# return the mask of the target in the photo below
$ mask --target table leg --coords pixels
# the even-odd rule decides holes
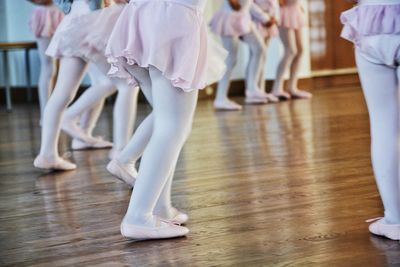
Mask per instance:
[[[7,50],[3,50],[3,63],[5,90],[6,103],[6,107],[7,111],[11,111],[12,110],[12,106],[11,91],[9,77],[9,71],[8,66],[9,68],[8,59],[8,52]]]
[[[25,63],[26,73],[27,91],[27,98],[28,102],[32,102],[32,94],[31,77],[30,60],[29,53],[30,49],[28,48],[26,48],[25,51]]]

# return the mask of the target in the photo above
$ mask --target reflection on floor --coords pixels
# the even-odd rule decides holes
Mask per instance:
[[[69,138],[62,136],[61,150],[80,166],[77,171],[61,173],[47,173],[32,168],[32,161],[38,150],[40,133],[37,108],[32,106],[17,106],[12,113],[0,112],[0,265],[19,266],[201,266],[219,265],[232,266],[383,266],[400,264],[400,244],[369,235],[365,219],[382,215],[382,209],[370,166],[368,118],[361,92],[357,87],[316,91],[313,101],[297,101],[265,106],[246,106],[243,112],[214,112],[211,101],[200,101],[192,135],[183,151],[176,174],[173,199],[176,206],[188,212],[192,220],[188,225],[192,233],[186,238],[162,241],[128,242],[119,235],[119,224],[127,206],[131,190],[116,181],[105,170],[108,150],[68,152]],[[108,106],[100,121],[97,133],[110,139],[112,108]],[[147,106],[140,105],[140,121],[149,110]]]

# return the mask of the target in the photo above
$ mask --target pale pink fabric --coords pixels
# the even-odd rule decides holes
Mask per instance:
[[[344,25],[344,27],[341,36],[346,39],[351,41],[357,44],[362,37],[383,34],[400,34],[400,4],[381,5],[376,4],[372,5],[360,5],[346,11],[341,14],[341,21]]]
[[[251,17],[249,12],[238,11],[228,10],[220,10],[215,13],[210,23],[212,31],[218,35],[223,36],[241,36],[250,32],[251,30],[252,22]]]
[[[265,12],[270,16],[273,17],[277,20],[279,26],[280,20],[280,9],[278,0],[254,0],[255,4],[256,4]],[[275,37],[279,35],[279,33],[277,25],[273,25],[272,27],[266,28],[265,26],[258,22],[257,27],[261,33],[264,37]]]
[[[47,6],[40,6],[35,8],[29,23],[30,28],[36,38],[45,37],[49,38],[53,36],[57,28],[63,19],[64,15],[57,7],[53,5]]]
[[[114,28],[106,50],[106,55],[112,66],[109,72],[109,76],[127,79],[130,84],[136,83],[135,79],[126,69],[126,64],[144,67],[154,66],[161,71],[166,78],[170,80],[173,86],[189,91],[206,87],[210,82],[209,71],[211,59],[215,47],[209,45],[209,39],[201,8],[195,4],[186,4],[190,1],[164,0],[151,1],[147,0],[131,1],[121,14]],[[217,72],[220,79],[224,73],[224,68]],[[199,3],[204,3],[200,0]]]
[[[292,29],[300,29],[306,26],[306,20],[305,13],[302,7],[301,8],[300,0],[293,3],[281,6],[280,10],[281,20],[280,26],[285,28]]]
[[[368,60],[376,64],[384,64],[390,66],[396,66],[400,64],[400,3],[398,4],[392,4],[382,5],[378,4],[364,5],[362,4],[342,13],[341,20],[344,26],[341,36],[346,39],[354,43],[361,54]]]
[[[82,46],[83,41],[82,36],[90,33],[91,29],[83,26],[82,22],[86,16],[92,12],[89,7],[88,3],[85,1],[73,1],[71,12],[67,15],[64,18],[57,29],[52,39],[46,52],[47,55],[55,58],[66,57],[75,57],[79,56],[79,50]],[[75,30],[79,29],[79,31]]]

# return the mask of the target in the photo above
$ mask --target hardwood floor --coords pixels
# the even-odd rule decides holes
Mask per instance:
[[[400,266],[400,243],[369,235],[364,219],[382,216],[382,208],[370,165],[368,116],[360,88],[341,88],[316,91],[313,101],[297,101],[265,106],[246,106],[243,112],[214,112],[211,101],[200,101],[192,134],[180,158],[173,189],[173,199],[176,206],[188,212],[191,218],[188,226],[192,231],[186,238],[160,241],[130,242],[123,239],[119,232],[119,225],[128,203],[130,190],[110,176],[105,169],[108,150],[76,152],[68,152],[69,138],[62,136],[61,149],[79,165],[76,171],[61,173],[49,173],[34,169],[32,163],[40,145],[37,107],[17,106],[11,114],[0,111],[0,266],[255,266]],[[110,138],[112,110],[108,106],[101,119],[97,133]],[[149,109],[141,104],[139,115],[140,121]]]

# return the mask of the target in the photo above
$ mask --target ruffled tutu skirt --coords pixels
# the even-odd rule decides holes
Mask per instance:
[[[56,31],[52,39],[46,52],[47,55],[55,58],[66,57],[79,57],[79,48],[82,47],[82,36],[86,36],[90,31],[89,27],[84,27],[81,23],[85,16],[92,12],[89,7],[87,3],[83,1],[75,1],[72,5],[71,13],[65,16]]]
[[[341,35],[344,38],[354,43],[361,54],[368,60],[377,64],[384,64],[390,66],[397,66],[400,62],[400,1],[396,4],[362,4],[342,13],[341,20],[344,25]]]
[[[281,6],[280,11],[281,20],[280,22],[280,26],[285,28],[292,29],[300,29],[306,26],[306,19],[305,14],[300,4],[289,4],[291,5],[287,5]]]
[[[135,1],[131,0],[120,16],[111,35],[106,51],[106,55],[111,66],[109,76],[127,79],[129,84],[136,84],[135,78],[125,69],[129,65],[137,65],[144,68],[152,66],[160,70],[167,79],[171,81],[172,85],[186,91],[203,88],[221,78],[225,71],[224,59],[226,55],[225,51],[219,44],[214,42],[209,38],[201,9],[195,5],[184,4],[191,1],[165,0],[147,0]],[[216,60],[219,64],[214,64]]]
[[[250,14],[247,12],[224,10],[223,9],[218,11],[214,14],[210,23],[210,27],[215,34],[222,36],[241,36],[250,33],[252,25],[252,20]]]
[[[360,5],[346,11],[341,14],[341,21],[344,26],[341,35],[344,38],[356,44],[358,44],[361,38],[367,36],[386,34],[400,34],[400,3],[398,4],[382,5],[378,4],[368,5]]]
[[[51,38],[54,34],[57,28],[63,19],[64,15],[56,6],[52,5],[50,6],[41,6],[34,9],[32,16],[29,23],[30,28],[36,38]]]

